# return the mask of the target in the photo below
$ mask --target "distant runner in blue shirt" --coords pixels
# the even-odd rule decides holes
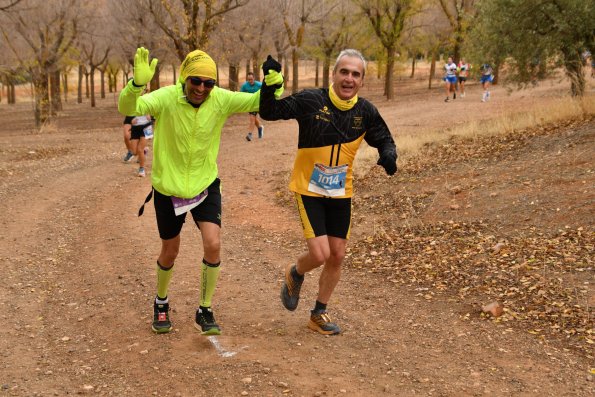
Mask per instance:
[[[482,85],[483,89],[482,102],[486,102],[490,99],[490,95],[489,86],[493,79],[493,69],[490,64],[486,63],[480,67],[481,74],[480,81]]]
[[[262,140],[263,136],[264,128],[258,117],[258,112],[249,112],[249,131],[246,137],[247,142],[252,140],[252,132],[256,126],[258,133],[258,138]],[[247,72],[247,81],[243,83],[240,89],[241,92],[254,93],[260,90],[262,84],[260,81],[256,81],[253,72]]]

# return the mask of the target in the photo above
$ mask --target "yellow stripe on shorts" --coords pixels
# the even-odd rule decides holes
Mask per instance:
[[[307,239],[316,237],[308,217],[303,203],[301,194],[297,193],[294,193],[302,225],[304,236]]]

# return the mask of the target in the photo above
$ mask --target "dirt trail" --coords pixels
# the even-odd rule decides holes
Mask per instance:
[[[202,257],[199,232],[188,222],[182,233],[182,245],[170,291],[175,331],[167,335],[155,335],[150,332],[151,304],[155,289],[155,260],[160,246],[151,203],[140,219],[135,214],[150,188],[150,179],[136,178],[133,165],[121,163],[121,118],[108,98],[97,112],[67,103],[66,114],[55,129],[44,134],[7,128],[13,120],[23,126],[22,114],[0,104],[4,127],[0,127],[0,210],[3,214],[0,255],[3,259],[4,285],[1,303],[0,386],[4,395],[15,396],[84,394],[118,396],[278,396],[511,395],[586,396],[594,391],[591,360],[564,345],[546,343],[516,327],[470,318],[471,304],[447,295],[428,302],[421,290],[387,282],[374,272],[346,270],[329,306],[345,333],[337,337],[324,337],[306,329],[308,312],[315,298],[318,272],[307,276],[300,305],[293,314],[282,309],[278,297],[283,267],[304,249],[299,222],[292,206],[280,205],[284,179],[293,161],[297,139],[296,122],[266,123],[264,141],[245,142],[245,117],[233,116],[224,129],[219,167],[224,191],[222,274],[213,304],[224,335],[210,340],[199,335],[191,324],[198,299],[199,262]],[[448,120],[455,124],[457,111],[469,106],[471,116],[489,117],[490,110],[477,103],[440,104],[435,90],[432,97],[410,98],[417,109],[413,112],[398,102],[378,106],[396,134],[407,125],[431,125]],[[520,96],[508,97],[498,87],[494,91],[494,109],[512,108],[519,105]],[[354,240],[361,239],[371,227],[363,222],[354,229]],[[519,174],[538,165],[519,159],[515,164]],[[84,123],[89,117],[95,120],[91,127]]]

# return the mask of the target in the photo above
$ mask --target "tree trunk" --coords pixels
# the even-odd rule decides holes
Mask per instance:
[[[576,54],[576,56],[574,59],[570,58],[573,54],[568,54],[570,55],[565,56],[565,70],[566,74],[569,78],[571,83],[571,97],[584,97],[585,85],[586,83],[583,71],[583,66],[580,54]]]
[[[82,103],[82,89],[83,73],[84,75],[83,69],[83,65],[80,65],[79,63],[78,72],[78,78],[77,97],[77,103]]]
[[[289,64],[286,58],[285,58],[283,63],[283,72],[285,84],[285,88],[287,88],[287,82],[288,82],[290,77],[290,73]]]
[[[173,78],[173,84],[175,85],[177,82],[176,75],[177,71],[176,66],[172,64]]]
[[[326,55],[323,61],[322,74],[322,87],[327,89],[330,85],[330,78],[329,80],[330,72],[330,67],[331,59],[329,54],[327,57]]]
[[[293,71],[291,93],[292,91],[292,94],[298,93],[297,92],[299,88],[299,83],[298,81],[299,77],[299,73],[298,69],[299,65],[298,50],[297,48],[293,48],[292,51],[292,67]]]
[[[14,82],[11,81],[9,84],[7,91],[8,99],[9,104],[16,104],[16,99],[15,86]]]
[[[415,74],[416,60],[415,54],[412,59],[411,73],[410,78],[413,78]]]
[[[315,63],[315,87],[319,87],[319,65],[320,61],[319,58],[316,58]]]
[[[239,65],[237,64],[230,63],[229,66],[229,90],[233,91],[237,91],[239,87]]]
[[[100,83],[101,89],[100,94],[102,99],[105,99],[105,70],[100,70]]]
[[[258,65],[258,57],[255,55],[252,60],[253,67],[253,71],[254,75],[256,81],[261,81],[261,76],[260,72],[261,70],[259,66]]]
[[[431,63],[429,76],[428,89],[431,89],[432,87],[432,82],[435,74],[436,64],[436,53],[434,52],[432,52],[431,57]]]
[[[461,46],[460,39],[458,39],[459,34],[457,34],[457,38],[454,45],[453,62],[457,65],[460,59]]]
[[[249,71],[250,73],[250,59],[247,59],[245,63],[245,77],[247,80],[247,75]]]
[[[50,99],[51,97],[50,106],[50,115],[54,116],[60,111],[62,110],[62,106],[60,88],[60,70],[56,70],[49,73],[50,85]]]
[[[94,81],[95,71],[96,67],[91,64],[90,69],[90,83],[91,103],[91,107],[96,107],[95,94],[95,86]]]
[[[116,92],[117,92],[117,86],[116,88],[117,82],[117,76],[118,72],[116,70],[115,72],[111,72],[108,76],[108,79],[109,93]]]
[[[155,72],[149,86],[150,91],[154,91],[160,88],[160,67],[158,63],[155,69]]]
[[[385,83],[385,91],[387,100],[392,100],[394,95],[393,78],[393,73],[395,61],[394,49],[387,49],[387,63]]]
[[[85,95],[87,99],[90,97],[90,93],[89,78],[89,72],[86,71],[86,68],[84,72],[85,78]]]
[[[65,71],[62,76],[63,90],[64,98],[64,102],[67,102],[68,100],[68,73],[69,72]]]
[[[38,129],[48,120],[50,112],[48,77],[47,73],[43,70],[39,71],[33,72],[32,81],[34,90],[35,104],[34,112],[35,116],[35,124]]]

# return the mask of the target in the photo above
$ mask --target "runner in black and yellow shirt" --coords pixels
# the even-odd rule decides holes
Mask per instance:
[[[263,67],[265,78],[260,97],[260,114],[264,120],[296,119],[299,126],[298,150],[289,187],[294,192],[309,250],[299,257],[296,264],[287,266],[281,296],[284,306],[292,311],[297,308],[300,290],[305,273],[324,265],[320,276],[318,297],[310,316],[309,328],[324,334],[339,334],[341,329],[327,315],[326,307],[332,293],[339,280],[347,242],[350,233],[353,162],[358,148],[363,140],[380,152],[379,162],[390,176],[396,172],[396,147],[390,132],[375,106],[356,95],[363,83],[366,62],[362,54],[355,50],[344,50],[339,55],[334,67],[331,87],[327,89],[309,89],[279,100],[275,98],[274,91],[283,81],[280,64],[269,56]]]

